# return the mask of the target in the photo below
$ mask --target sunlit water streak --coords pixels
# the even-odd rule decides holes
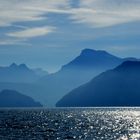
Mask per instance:
[[[91,140],[140,140],[140,108],[61,108],[61,109],[58,108],[54,109],[0,109],[0,140],[11,139],[18,139],[23,140],[21,139],[53,140],[66,140],[70,139]]]

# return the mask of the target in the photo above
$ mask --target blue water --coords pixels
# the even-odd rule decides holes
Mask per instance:
[[[70,140],[74,139],[79,140],[132,140],[140,140],[140,108],[61,108],[61,109],[58,108],[54,109],[0,109],[0,140],[14,140],[18,139],[23,140],[62,140]]]

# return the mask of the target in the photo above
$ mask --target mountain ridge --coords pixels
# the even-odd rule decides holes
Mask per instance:
[[[9,80],[9,78],[11,74],[7,75],[0,74],[0,90],[7,89],[11,89],[16,90],[22,93],[22,91],[26,95],[28,95],[38,100],[45,105],[52,107],[55,106],[56,102],[62,98],[65,94],[85,83],[89,81],[96,76],[101,73],[109,69],[113,69],[127,59],[114,56],[105,51],[103,51],[97,50],[99,51],[89,49],[85,49],[81,51],[81,53],[77,57],[70,62],[68,63],[67,63],[65,69],[64,66],[57,72],[52,74],[49,74],[44,76],[44,71],[40,70],[32,69],[34,73],[40,73],[38,74],[42,76],[37,77],[33,75],[33,79],[30,74],[26,74],[21,77],[15,81],[11,80]],[[11,78],[17,78],[18,76],[18,72],[14,72],[16,74],[11,76],[13,77]],[[19,67],[19,65],[13,63],[13,67]],[[20,66],[26,69],[26,65],[22,65]],[[101,56],[103,57],[96,55],[98,54],[105,54]],[[68,64],[72,62],[75,62],[70,65]],[[4,78],[8,76],[8,80]],[[99,56],[97,60],[97,57],[94,56]],[[20,76],[22,74],[20,73],[19,73]],[[78,62],[76,62],[77,60],[78,58]],[[135,60],[135,58],[132,59]],[[131,59],[133,58],[128,58]]]
[[[4,89],[6,90],[2,90],[0,93],[0,107],[42,107],[42,105],[38,102],[35,101],[30,97],[26,95],[20,93],[14,90]]]
[[[96,106],[140,106],[139,98],[140,98],[140,71],[140,61],[126,61],[121,64],[115,68],[102,73],[94,78],[89,82],[73,90],[67,94],[60,100],[56,103],[57,108],[58,107],[67,107]]]
[[[21,82],[29,83],[34,82],[40,78],[42,77],[38,74],[32,69],[28,68],[26,64],[20,64],[18,65],[15,63],[10,64],[12,65],[0,67],[0,82],[19,82],[23,83]]]
[[[105,51],[98,50],[98,51],[90,49],[85,49],[81,51],[80,55],[75,58],[71,61],[62,67],[58,72],[54,73],[40,79],[39,83],[46,85],[47,91],[46,89],[47,95],[45,95],[50,97],[50,103],[51,107],[53,105],[67,93],[71,91],[73,89],[89,81],[94,77],[101,73],[102,72],[106,71],[106,70],[114,68],[122,63],[122,62],[127,60],[127,58],[120,58],[112,55]]]

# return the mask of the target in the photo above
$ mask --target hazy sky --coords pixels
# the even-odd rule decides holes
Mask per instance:
[[[78,55],[83,48],[102,49],[107,51],[115,55],[122,57],[131,56],[140,58],[140,0],[0,0],[0,65],[8,65],[13,62],[20,63],[25,63],[32,67],[42,67],[50,72],[55,71]]]

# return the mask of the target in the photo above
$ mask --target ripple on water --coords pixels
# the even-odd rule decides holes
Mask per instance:
[[[19,109],[11,110],[0,110],[0,139],[37,139],[42,140],[46,139],[51,140],[60,140],[76,139],[100,140],[115,140],[113,139],[122,140],[140,140],[140,108],[76,108],[70,109],[31,109],[25,110],[27,109],[17,110]]]

